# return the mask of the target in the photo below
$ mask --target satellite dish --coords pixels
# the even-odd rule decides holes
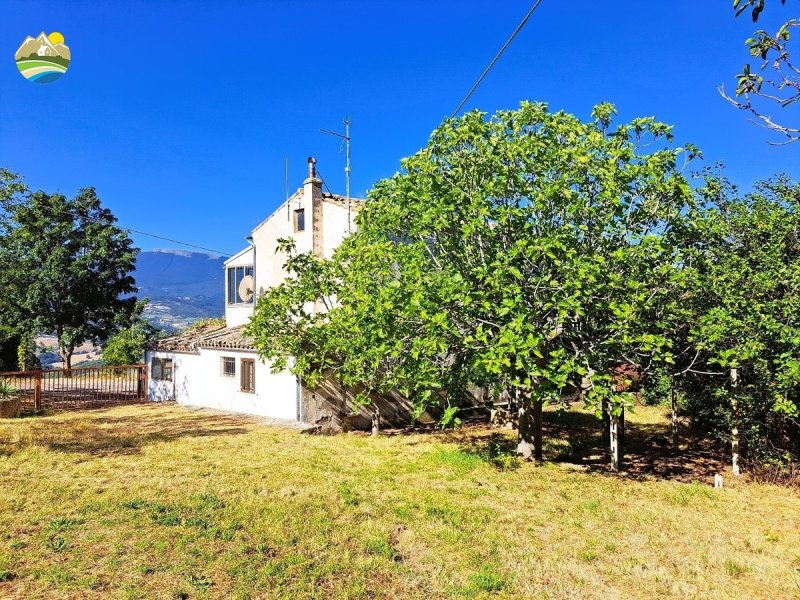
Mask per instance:
[[[250,302],[253,298],[255,290],[254,289],[255,283],[253,277],[247,274],[241,281],[238,287],[238,294],[240,298],[243,302]]]

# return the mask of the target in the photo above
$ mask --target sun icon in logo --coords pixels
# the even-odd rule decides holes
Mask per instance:
[[[27,79],[36,83],[50,83],[60,78],[68,69],[71,58],[70,48],[66,46],[64,36],[59,32],[53,32],[48,35],[42,32],[36,37],[27,36],[15,54],[15,58],[18,70]]]

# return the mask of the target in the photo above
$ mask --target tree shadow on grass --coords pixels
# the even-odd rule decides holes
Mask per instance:
[[[680,431],[679,449],[675,452],[671,446],[671,432],[669,424],[638,423],[628,420],[625,427],[623,471],[616,475],[636,479],[662,479],[686,482],[711,480],[716,473],[724,472],[726,468],[724,452],[711,440],[683,425]],[[551,452],[545,452],[554,461],[576,465],[590,472],[611,473],[609,462],[609,453],[602,443],[601,434],[601,422],[592,415],[584,412],[567,411],[544,413],[544,435],[549,441],[548,445]]]
[[[675,453],[670,446],[671,434],[669,424],[636,423],[629,420],[626,424],[623,469],[619,474],[610,470],[608,449],[603,446],[601,438],[601,422],[593,415],[583,411],[569,410],[564,412],[546,411],[543,415],[543,446],[544,460],[568,465],[579,471],[597,473],[638,480],[658,479],[685,482],[701,481],[710,482],[715,474],[726,470],[725,453],[711,440],[683,426],[680,432],[680,449]],[[516,434],[512,430],[492,428],[486,419],[482,424],[475,423],[446,436],[448,441],[458,444],[464,453],[494,459],[499,456],[514,456],[516,447]]]
[[[140,453],[145,446],[182,439],[244,434],[252,430],[253,419],[229,415],[191,413],[181,414],[167,413],[159,406],[140,405],[135,414],[116,416],[103,409],[81,411],[77,413],[65,413],[38,421],[26,419],[27,428],[19,439],[8,440],[0,435],[0,455],[11,455],[27,447],[43,447],[56,452],[81,453],[99,457]]]

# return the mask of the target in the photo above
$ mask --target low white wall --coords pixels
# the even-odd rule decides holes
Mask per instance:
[[[247,324],[250,320],[253,314],[253,304],[244,304],[234,305],[226,304],[226,310],[225,317],[226,326],[230,328]]]
[[[268,365],[258,360],[256,352],[230,351],[201,349],[199,354],[147,351],[148,385],[148,399],[152,401],[174,400],[182,404],[277,418],[297,420],[298,391],[296,378],[288,371],[275,374],[271,373]],[[242,358],[256,359],[255,380],[255,393],[240,392],[240,362]],[[173,359],[173,382],[152,380],[151,360],[154,356]],[[233,357],[236,361],[236,374],[232,377],[221,375],[221,357]]]

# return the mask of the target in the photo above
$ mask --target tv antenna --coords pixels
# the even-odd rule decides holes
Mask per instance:
[[[350,179],[351,168],[350,159],[350,142],[351,140],[350,133],[351,117],[345,117],[343,121],[345,129],[345,134],[325,129],[320,129],[321,132],[330,135],[340,138],[346,149],[345,182],[346,190],[347,222],[348,220],[347,233],[351,234],[351,225],[352,221],[351,216]]]

